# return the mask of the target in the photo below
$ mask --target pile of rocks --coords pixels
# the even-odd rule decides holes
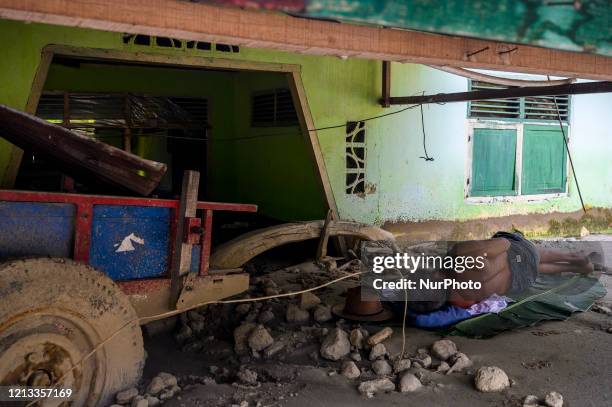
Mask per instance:
[[[137,387],[127,389],[117,393],[115,397],[116,404],[110,407],[128,406],[133,407],[154,407],[175,396],[182,390],[178,385],[178,381],[176,377],[168,373],[163,372],[156,375],[141,393]]]
[[[537,407],[541,406],[552,407],[563,407],[563,396],[559,393],[554,391],[549,393],[545,396],[543,400],[540,400],[537,396],[533,395],[529,395],[524,398],[523,403],[523,407]]]

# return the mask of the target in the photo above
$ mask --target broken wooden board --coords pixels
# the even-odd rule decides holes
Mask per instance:
[[[211,257],[211,269],[226,269],[239,268],[249,260],[266,251],[285,244],[320,238],[325,225],[325,220],[283,224],[253,231],[238,237],[217,247]],[[370,241],[391,241],[395,240],[392,234],[378,227],[345,221],[331,221],[328,225],[328,236],[349,236]]]
[[[37,117],[8,107],[0,104],[0,136],[22,149],[31,151],[45,157],[54,163],[62,172],[84,183],[99,182],[106,185],[148,196],[159,183],[166,170],[166,164],[144,159],[94,139],[78,134],[60,126],[48,122]]]

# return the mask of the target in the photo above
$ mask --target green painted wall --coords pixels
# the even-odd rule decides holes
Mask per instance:
[[[341,218],[373,223],[435,219],[460,220],[531,213],[570,212],[580,208],[574,183],[570,182],[569,196],[535,202],[500,202],[484,204],[467,203],[463,197],[467,155],[466,103],[424,106],[428,151],[435,161],[427,162],[419,158],[423,153],[419,110],[415,109],[367,123],[367,159],[366,178],[371,187],[365,197],[349,196],[344,193],[344,128],[317,132]],[[244,48],[237,54],[178,51],[153,48],[145,51],[176,55],[189,54],[267,62],[299,64],[309,105],[317,128],[389,112],[400,108],[383,109],[379,107],[381,66],[375,61],[322,57]],[[303,159],[292,145],[294,138],[286,137],[286,150],[270,146],[274,137],[264,137],[255,144],[227,142],[225,148],[216,143],[220,168],[226,169],[229,183],[218,190],[221,197],[235,196],[241,201],[249,189],[273,211],[283,211],[302,206],[302,199],[318,191],[306,175],[310,169],[292,162]],[[144,51],[142,47],[122,44],[120,34],[87,30],[0,21],[0,47],[5,54],[0,62],[0,102],[22,108],[25,104],[42,47],[47,44],[65,44],[89,47]],[[612,117],[609,113],[611,95],[582,95],[573,98],[571,139],[571,148],[586,204],[612,208]],[[463,91],[467,90],[467,80],[419,65],[393,63],[393,95]],[[272,177],[283,188],[254,188],[252,183]],[[284,155],[288,158],[283,166],[270,160]],[[5,144],[0,149],[0,168],[7,151]],[[297,172],[291,184],[284,182],[290,172]],[[286,189],[293,185],[303,188],[303,195],[293,196],[299,188]],[[237,129],[234,137],[239,137],[245,129]]]

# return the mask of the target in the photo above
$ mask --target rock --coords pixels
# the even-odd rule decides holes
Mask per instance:
[[[347,378],[350,379],[354,379],[359,377],[361,373],[359,369],[356,364],[352,361],[347,361],[343,363],[341,370],[341,374]]]
[[[164,383],[165,387],[168,388],[177,387],[178,382],[177,378],[173,375],[165,372],[161,372],[156,376],[161,378]]]
[[[263,310],[259,315],[257,320],[260,324],[264,324],[273,320],[275,317],[274,313],[270,310]]]
[[[283,342],[275,342],[264,350],[263,355],[264,353],[264,357],[269,358],[271,357],[280,351],[286,346]]]
[[[138,389],[134,387],[122,391],[117,393],[115,399],[116,397],[116,402],[119,404],[127,404],[133,400],[137,395],[138,397]]]
[[[394,362],[394,364],[393,369],[394,373],[399,373],[404,371],[410,369],[411,365],[411,361],[408,359],[399,359]]]
[[[386,327],[382,329],[382,330],[371,336],[367,339],[367,343],[371,346],[374,346],[382,342],[388,338],[393,334],[393,330],[389,327]]]
[[[590,235],[590,231],[584,226],[582,226],[580,232],[580,237],[585,237],[589,235]]]
[[[321,303],[321,302],[320,298],[311,292],[306,292],[301,294],[300,299],[300,308],[304,310],[309,310],[315,307]]]
[[[332,318],[331,310],[330,307],[320,305],[315,308],[315,309],[313,313],[314,320],[317,322],[322,323],[330,321]]]
[[[443,373],[447,372],[450,368],[449,364],[445,361],[443,361],[437,366],[436,371],[438,373]]]
[[[382,379],[377,379],[363,382],[359,384],[358,389],[359,392],[369,398],[373,397],[376,393],[380,392],[393,391],[395,387],[394,383],[390,379],[386,378],[380,378]]]
[[[348,334],[343,330],[339,328],[334,328],[327,334],[322,343],[320,350],[321,356],[330,360],[338,360],[349,354],[350,350],[350,344]]]
[[[236,328],[233,333],[234,337],[234,348],[235,352],[239,355],[244,355],[248,354],[248,349],[247,344],[248,338],[251,332],[257,325],[253,323],[244,323]]]
[[[180,387],[175,385],[176,386],[173,386],[169,389],[164,391],[159,395],[159,399],[163,401],[171,398],[179,392],[180,392],[181,388]]]
[[[413,374],[409,372],[405,372],[402,376],[399,383],[399,392],[413,392],[423,387],[419,379]]]
[[[601,313],[607,315],[612,315],[612,309],[609,307],[605,305],[598,303],[597,303],[593,305],[591,309],[596,312]]]
[[[206,322],[204,321],[192,321],[191,323],[190,321],[190,326],[194,334],[199,334],[203,332],[206,326]]]
[[[523,400],[523,407],[535,407],[539,406],[539,399],[537,396],[533,395],[527,395]]]
[[[350,358],[354,361],[358,362],[362,360],[361,356],[359,352],[354,352],[350,354]]]
[[[287,322],[292,323],[301,323],[308,322],[310,316],[308,312],[302,309],[294,304],[288,304],[286,312],[286,318]]]
[[[187,316],[189,320],[193,322],[196,321],[204,322],[205,321],[205,317],[201,314],[198,312],[194,310],[191,310],[187,312]]]
[[[430,355],[424,350],[419,350],[416,355],[412,358],[412,362],[419,365],[424,368],[428,368],[430,367],[432,363],[432,359]]]
[[[152,396],[147,396],[146,398],[149,407],[155,407],[159,405],[160,404],[160,400],[156,397]]]
[[[380,343],[379,343],[372,348],[370,352],[369,359],[371,361],[378,359],[383,358],[387,355],[387,350],[384,344]]]
[[[138,396],[133,399],[130,405],[132,407],[148,407],[148,403],[147,399],[142,396]]]
[[[362,349],[364,346],[364,338],[365,340],[363,333],[360,329],[352,329],[350,333],[350,341],[351,345],[358,349]]]
[[[257,380],[258,376],[257,373],[249,369],[244,368],[246,369],[242,369],[237,373],[237,377],[240,382],[245,384],[252,385],[257,385]]]
[[[554,391],[549,393],[545,396],[544,403],[545,405],[549,407],[562,407],[563,405],[563,396],[559,393]]]
[[[146,392],[149,394],[154,396],[160,393],[166,386],[162,378],[158,376],[155,376],[147,387]]]
[[[179,344],[181,344],[185,342],[192,337],[193,333],[192,329],[187,325],[185,324],[186,325],[182,325],[179,331],[175,336],[175,338]]]
[[[450,358],[452,364],[450,369],[445,374],[449,374],[453,372],[459,372],[464,369],[472,366],[472,361],[464,353],[458,352]]]
[[[248,344],[251,349],[257,352],[261,351],[265,349],[274,343],[274,340],[267,330],[264,326],[260,324],[251,332],[248,338]]]
[[[510,386],[509,379],[505,372],[498,367],[492,366],[486,366],[478,369],[475,376],[475,386],[478,391],[487,393],[490,392],[499,392]]]
[[[372,370],[378,375],[381,376],[388,375],[392,373],[392,369],[388,362],[385,360],[380,359],[373,362],[371,368],[372,366]]]
[[[457,348],[456,344],[452,341],[447,339],[442,339],[444,340],[439,340],[433,343],[431,350],[432,354],[437,358],[443,361],[449,360],[448,359],[457,353]]]
[[[238,305],[237,305],[235,309],[235,312],[239,315],[244,315],[248,313],[251,309],[251,304],[249,303],[242,303]]]

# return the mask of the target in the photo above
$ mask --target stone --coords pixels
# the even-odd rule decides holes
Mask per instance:
[[[234,339],[234,348],[235,352],[239,355],[244,355],[248,354],[248,349],[247,344],[248,338],[251,332],[257,325],[253,323],[244,323],[236,328],[233,333]]]
[[[257,320],[260,324],[264,324],[273,320],[274,320],[275,316],[273,312],[270,310],[263,310],[259,315]]]
[[[399,383],[399,391],[403,393],[408,392],[413,392],[418,390],[423,387],[422,383],[420,381],[415,375],[409,372],[405,372],[401,377]]]
[[[503,370],[495,366],[484,366],[477,370],[474,380],[475,386],[478,391],[487,393],[492,392],[499,392],[510,386],[509,378]]]
[[[350,353],[350,344],[348,334],[343,330],[339,328],[334,328],[325,336],[320,349],[321,356],[330,360],[339,360]]]
[[[364,338],[365,340],[363,333],[360,329],[354,329],[350,331],[350,341],[351,345],[358,349],[362,349],[364,346]]]
[[[459,372],[467,368],[472,366],[472,361],[463,353],[459,352],[449,359],[451,362],[451,368],[445,373],[448,374],[455,372]]]
[[[358,362],[362,360],[361,354],[358,352],[354,352],[349,355],[352,360]]]
[[[421,350],[422,351],[418,351],[416,355],[412,358],[412,362],[419,365],[424,368],[428,368],[430,367],[432,363],[432,359],[430,355],[425,351]]]
[[[527,395],[523,400],[523,407],[535,407],[539,406],[539,399],[537,396],[533,395]]]
[[[321,305],[319,305],[314,309],[313,316],[315,321],[321,323],[327,322],[331,320],[333,318],[332,315],[330,307]]]
[[[185,342],[193,336],[193,332],[191,328],[186,324],[182,325],[179,331],[175,336],[175,338],[179,344],[181,344]]]
[[[288,304],[286,312],[286,318],[287,322],[292,323],[303,323],[308,322],[310,317],[309,313],[301,308],[294,304]]]
[[[166,388],[171,387],[177,387],[178,381],[178,379],[173,375],[169,373],[165,372],[160,372],[156,377],[160,377],[163,381]]]
[[[375,361],[372,364],[372,369],[377,375],[382,376],[388,375],[392,373],[392,368],[386,360],[380,359]]]
[[[242,369],[237,373],[237,377],[240,382],[244,384],[253,385],[257,385],[257,381],[258,377],[257,373],[249,369],[245,368],[243,369]]]
[[[273,356],[277,353],[284,349],[285,345],[283,342],[275,342],[263,351],[263,355],[265,358],[269,358]]]
[[[260,324],[255,328],[251,332],[248,338],[248,345],[252,350],[257,352],[261,351],[265,349],[274,343],[274,340],[268,331],[264,326]]]
[[[411,361],[408,359],[399,359],[394,362],[394,364],[393,369],[394,373],[399,373],[404,371],[410,369],[411,365]]]
[[[147,393],[154,396],[160,393],[166,386],[163,379],[161,377],[157,376],[151,380],[151,381],[146,390]]]
[[[203,332],[206,326],[206,322],[204,321],[191,321],[190,324],[190,326],[194,334],[199,334]]]
[[[445,361],[443,361],[437,366],[436,371],[438,373],[446,373],[450,368],[449,364]]]
[[[142,396],[138,396],[133,399],[132,400],[130,407],[148,407],[148,400]]]
[[[361,374],[360,370],[357,366],[353,361],[347,361],[342,364],[341,370],[341,374],[345,377],[349,379],[353,379],[358,378]]]
[[[235,311],[238,315],[244,315],[248,313],[251,309],[251,304],[249,303],[243,303],[236,306]]]
[[[582,226],[580,232],[580,237],[585,237],[590,235],[590,231],[584,226]]]
[[[380,343],[379,343],[372,348],[370,352],[369,359],[371,361],[378,359],[383,358],[387,355],[387,350],[384,344]]]
[[[146,398],[149,407],[155,407],[159,405],[160,404],[160,400],[156,397],[152,396],[147,396]]]
[[[300,308],[304,310],[309,310],[315,307],[321,303],[321,302],[320,298],[311,292],[306,292],[301,294],[300,299]]]
[[[544,403],[545,405],[549,407],[562,407],[563,405],[563,396],[559,393],[554,391],[549,393],[545,396]]]
[[[167,390],[163,391],[159,396],[159,399],[163,401],[171,398],[179,392],[182,390],[179,386],[173,386]]]
[[[117,393],[115,399],[116,397],[116,402],[119,404],[127,404],[133,400],[137,395],[138,397],[138,389],[134,387],[122,391]]]
[[[190,321],[205,321],[205,317],[201,314],[198,312],[194,310],[191,310],[187,312],[187,316]]]
[[[457,353],[457,348],[456,344],[452,341],[447,339],[442,339],[444,340],[439,340],[433,343],[431,350],[432,355],[441,360],[444,361],[448,360],[449,358]]]
[[[389,327],[386,327],[381,330],[367,339],[367,343],[371,346],[374,346],[382,342],[387,339],[393,334],[393,330]]]
[[[373,397],[376,393],[383,392],[391,391],[395,390],[395,385],[390,379],[386,378],[382,378],[373,380],[365,381],[359,384],[358,389],[359,392],[369,398]]]

